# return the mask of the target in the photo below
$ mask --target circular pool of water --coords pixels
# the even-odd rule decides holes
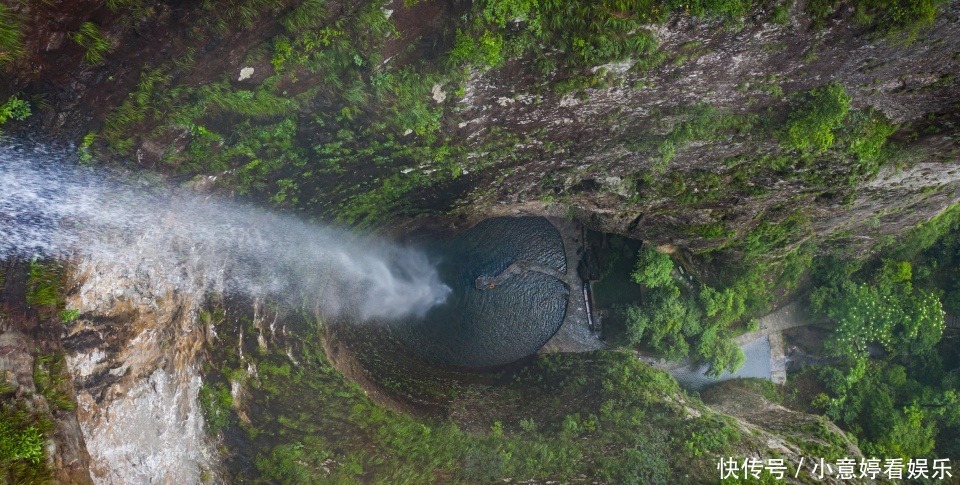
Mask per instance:
[[[515,262],[523,261],[565,273],[567,264],[561,235],[547,219],[540,217],[502,217],[484,220],[472,228],[434,246],[432,252],[440,257],[438,268],[442,279],[452,290],[445,302],[432,308],[423,318],[403,322],[394,327],[399,339],[422,357],[440,364],[472,368],[498,366],[511,363],[537,352],[558,330],[564,318],[569,292],[564,283],[555,277],[538,271],[521,271],[500,282],[492,288],[477,289],[476,281],[479,276],[497,276]]]

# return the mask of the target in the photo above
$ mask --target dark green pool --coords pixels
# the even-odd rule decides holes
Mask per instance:
[[[511,363],[536,352],[549,340],[562,324],[569,294],[565,284],[556,278],[540,272],[526,271],[511,277],[495,287],[481,290],[476,287],[476,277],[498,275],[514,262],[525,261],[566,272],[566,261],[562,238],[557,230],[547,219],[539,217],[490,218],[450,239],[434,245],[433,252],[441,256],[439,270],[442,280],[453,289],[446,302],[431,309],[423,319],[403,322],[396,326],[396,333],[403,342],[426,359],[442,364],[464,367],[489,367]]]

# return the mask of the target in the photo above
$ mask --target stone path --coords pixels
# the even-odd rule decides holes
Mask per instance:
[[[758,319],[758,330],[746,333],[737,337],[735,340],[739,345],[743,345],[761,337],[781,332],[787,329],[808,325],[814,322],[806,307],[807,303],[803,300],[797,300],[773,312]]]
[[[770,348],[771,381],[776,384],[785,384],[787,379],[786,368],[786,359],[782,337],[782,333],[778,331],[767,336]]]
[[[486,276],[482,275],[476,278],[475,285],[478,290],[485,290],[494,288],[503,283],[515,275],[528,271],[538,272],[561,280],[570,289],[569,284],[565,279],[565,274],[552,267],[529,261],[516,261],[510,265],[498,275],[494,276]],[[569,269],[569,260],[567,265]]]
[[[577,271],[584,244],[582,229],[578,224],[567,219],[557,218],[547,218],[561,233],[566,255],[566,273],[557,277],[567,286],[569,293],[565,315],[562,325],[554,335],[544,346],[539,353],[559,352],[585,352],[606,348],[605,344],[590,329],[586,302],[583,289],[584,283]]]

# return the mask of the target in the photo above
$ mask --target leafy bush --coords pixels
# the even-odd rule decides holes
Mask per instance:
[[[728,136],[731,131],[749,131],[754,120],[749,116],[742,116],[719,112],[708,106],[696,106],[691,111],[689,118],[677,123],[663,140],[658,149],[660,159],[656,163],[656,168],[664,169],[674,157],[678,149],[691,142],[718,140]]]
[[[22,121],[32,114],[30,104],[25,100],[21,100],[18,96],[14,95],[7,99],[0,107],[0,126],[1,126],[10,120]]]
[[[476,39],[458,30],[456,42],[450,54],[450,60],[454,65],[467,64],[487,69],[498,67],[504,63],[504,40],[499,34],[488,30]]]
[[[854,120],[852,132],[849,143],[849,151],[856,156],[862,164],[873,164],[880,159],[888,138],[896,131],[897,125],[890,122],[880,113],[872,111],[866,113],[858,112],[853,116]]]
[[[922,29],[932,26],[936,18],[940,5],[945,2],[942,0],[861,0],[857,5],[857,19],[862,23],[874,26],[879,32],[887,34],[900,34],[899,39],[905,42],[912,42]]]
[[[946,295],[956,294],[960,277],[960,235],[957,231],[960,209],[952,208],[917,228],[899,241],[883,248],[880,256],[872,260],[856,262],[838,261],[834,258],[818,263],[815,278],[818,286],[811,296],[813,311],[835,325],[823,346],[836,361],[820,369],[819,376],[829,392],[817,397],[814,404],[839,424],[855,433],[865,454],[909,459],[936,453],[944,457],[960,450],[960,383],[957,379],[958,359],[952,345],[941,342],[944,331],[944,307],[952,302]],[[867,345],[883,348],[883,353],[869,357]]]
[[[906,43],[912,42],[920,31],[932,25],[944,0],[859,0],[854,3],[856,11],[856,18],[859,23],[868,26],[876,32]],[[833,14],[842,3],[840,0],[812,0],[806,4],[806,10],[817,27],[822,28],[827,17]]]
[[[721,328],[713,324],[701,333],[697,344],[696,355],[702,360],[708,363],[707,375],[720,376],[726,371],[735,371],[744,365],[746,357],[739,345],[731,338],[723,336]]]
[[[656,57],[657,45],[655,39],[646,29],[649,24],[664,21],[671,12],[681,11],[701,17],[722,18],[731,21],[747,14],[753,3],[749,0],[712,0],[653,2],[641,0],[603,0],[596,2],[573,2],[558,0],[485,0],[475,3],[473,23],[462,35],[480,39],[494,35],[503,35],[502,43],[513,53],[538,52],[542,58],[541,45],[555,46],[559,56],[567,63],[577,66],[593,66],[630,58],[639,64]],[[455,62],[481,60],[480,66],[492,66],[484,56],[453,56]]]
[[[708,416],[692,419],[684,425],[689,431],[689,436],[684,445],[685,450],[692,458],[706,455],[715,456],[721,455],[728,447],[732,443],[740,438],[739,431],[729,422],[729,418],[724,419],[716,416]]]
[[[619,309],[612,332],[616,335],[618,324],[622,324],[622,334],[618,337],[627,345],[645,345],[671,359],[680,359],[691,355],[700,360],[709,363],[710,375],[719,375],[728,370],[732,372],[742,366],[746,356],[725,329],[728,324],[743,314],[744,304],[742,297],[732,289],[717,290],[704,285],[699,296],[684,293],[673,278],[674,264],[670,257],[651,248],[643,248],[638,253],[638,260],[631,276],[633,281],[648,288],[641,305],[629,304]],[[740,297],[735,304],[732,296]],[[735,305],[738,310],[733,314]]]
[[[851,99],[841,84],[832,84],[821,88],[815,89],[808,93],[805,102],[791,112],[786,127],[783,143],[789,148],[806,152],[813,151],[823,151],[833,146],[835,140],[834,131],[841,126],[850,108]]]

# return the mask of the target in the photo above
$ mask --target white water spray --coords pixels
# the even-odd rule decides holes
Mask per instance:
[[[423,314],[432,306],[444,300],[450,289],[440,281],[435,267],[423,252],[373,238],[317,225],[252,207],[129,177],[110,175],[65,163],[62,154],[38,147],[30,148],[0,143],[0,258],[21,257],[83,258],[111,263],[143,278],[163,278],[181,291],[209,291],[239,294],[256,298],[283,298],[295,303],[310,302],[326,317],[344,317],[366,321],[394,319]]]

